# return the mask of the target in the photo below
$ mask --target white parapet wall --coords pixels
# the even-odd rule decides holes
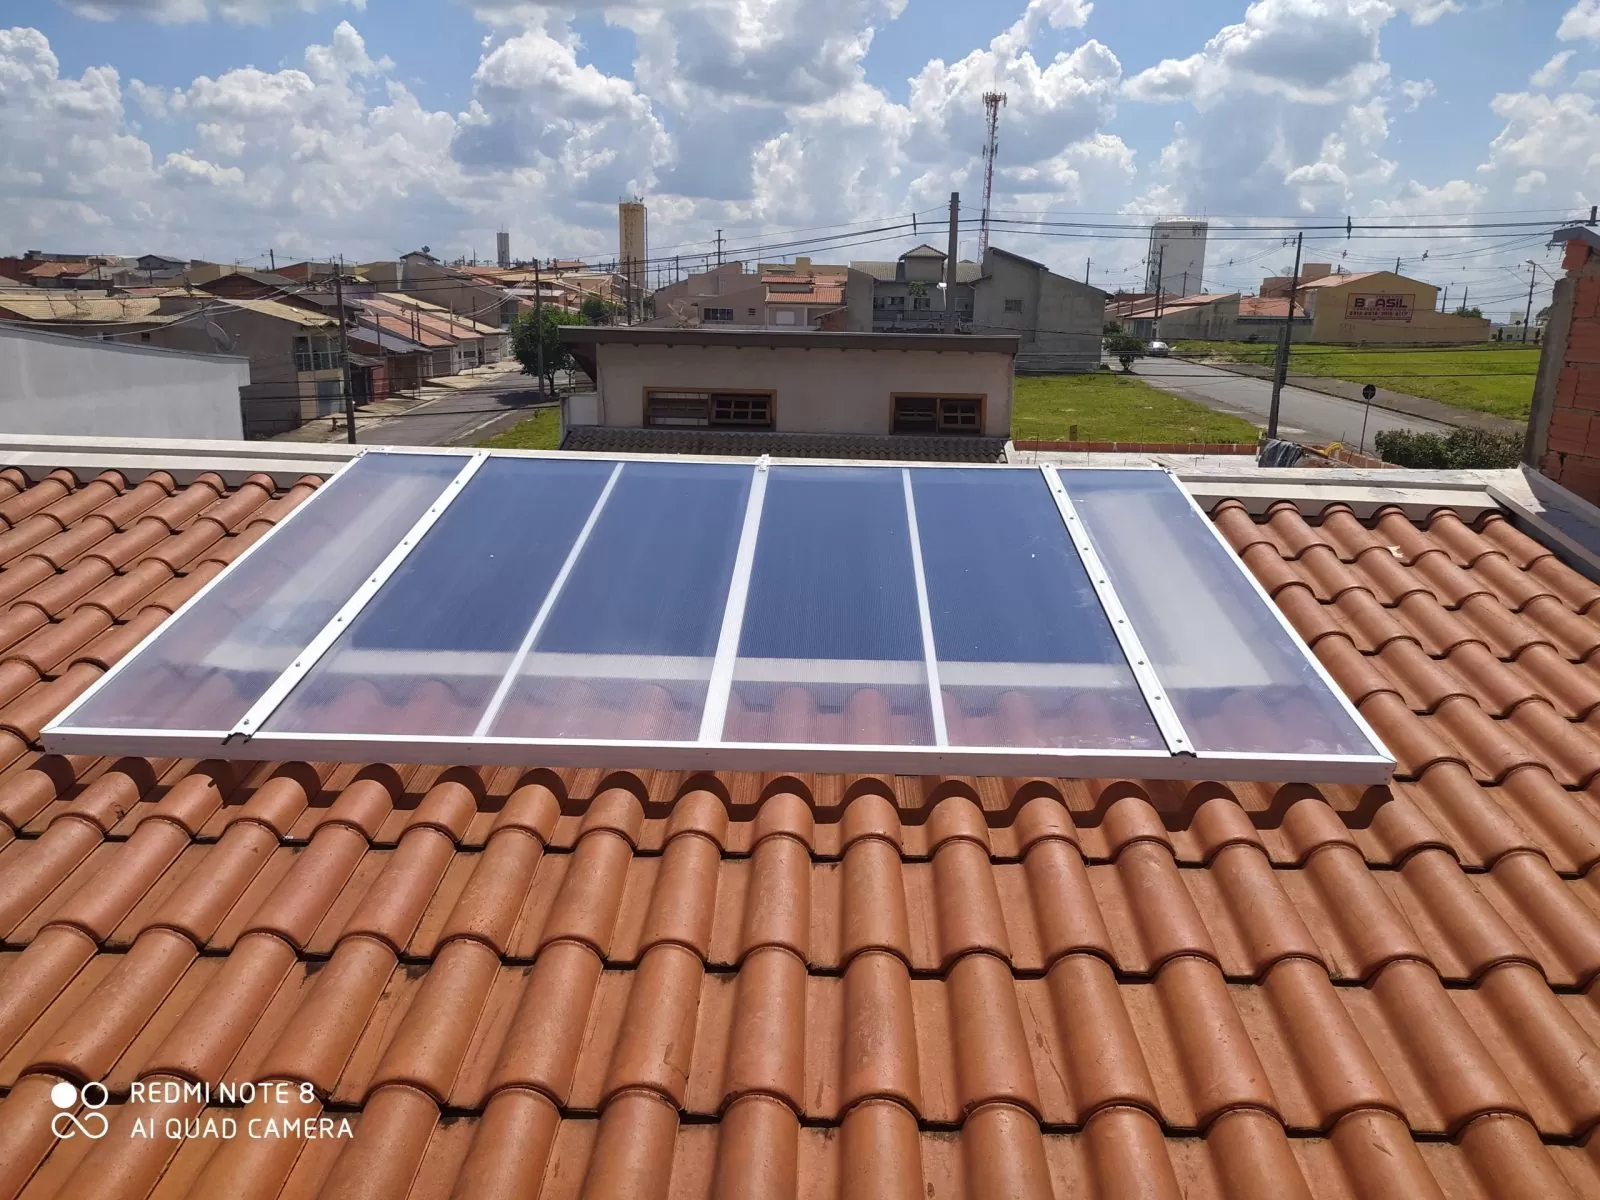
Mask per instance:
[[[243,436],[240,389],[251,384],[249,360],[240,357],[197,354],[121,344],[0,324],[0,433],[157,438],[239,439]]]

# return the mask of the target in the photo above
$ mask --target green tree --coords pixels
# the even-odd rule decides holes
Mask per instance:
[[[589,325],[609,325],[614,323],[619,306],[607,300],[597,293],[588,293],[583,300],[579,311]]]
[[[1135,359],[1143,356],[1147,348],[1147,344],[1145,340],[1129,333],[1119,331],[1108,335],[1104,338],[1104,345],[1107,352],[1118,358],[1125,372],[1131,371],[1132,364]]]
[[[1478,318],[1482,318],[1482,313],[1481,309],[1475,306],[1471,307],[1462,306],[1455,310],[1454,315],[1462,317]]]
[[[513,350],[525,373],[537,377],[539,371],[541,346],[543,353],[543,366],[548,390],[553,392],[556,371],[573,367],[573,360],[560,338],[561,327],[588,325],[589,321],[582,312],[574,313],[549,305],[537,310],[521,313],[512,324]]]

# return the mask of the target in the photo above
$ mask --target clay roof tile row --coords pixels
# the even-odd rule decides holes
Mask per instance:
[[[44,756],[38,729],[316,485],[244,484],[0,471],[0,1195],[482,1195],[1245,1196],[1600,1195],[1600,741],[1600,590],[1494,514],[1473,526],[1446,511],[1415,525],[1393,509],[1364,522],[1340,505],[1309,518],[1282,504],[1258,520],[1230,502],[1215,521],[1401,762],[1389,788],[1095,780],[954,779],[270,764]],[[53,1137],[51,1085],[104,1079],[111,1132],[97,1141]],[[316,1093],[209,1107],[183,1083],[248,1079],[307,1080]],[[206,1137],[205,1120],[302,1119],[324,1137]],[[184,1139],[132,1137],[135,1119],[190,1120]],[[133,1083],[176,1087],[136,1101]]]

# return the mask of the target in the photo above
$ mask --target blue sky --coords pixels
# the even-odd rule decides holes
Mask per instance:
[[[1590,157],[1600,155],[1600,3],[1500,0],[1206,0],[1138,6],[1101,0],[617,0],[609,6],[586,0],[11,0],[0,58],[0,226],[32,246],[88,237],[134,253],[148,245],[215,258],[328,252],[371,258],[422,241],[451,254],[485,253],[502,225],[522,255],[606,254],[615,238],[615,199],[636,191],[651,201],[653,244],[691,248],[721,228],[750,247],[783,234],[933,210],[954,187],[972,212],[978,205],[983,90],[1008,90],[996,208],[1063,219],[1104,212],[1133,223],[1157,213],[1196,212],[1219,219],[1481,213],[1517,209],[1554,221],[1600,191]],[[1441,277],[1509,292],[1510,266],[1531,253],[1528,238],[1341,247],[1362,259],[1430,252]],[[1012,230],[1017,250],[1063,266],[1094,256],[1108,286],[1138,276],[1138,239],[1053,237]],[[1218,240],[1213,261],[1241,260],[1242,283],[1273,256],[1270,244]],[[833,256],[890,256],[910,243],[890,237]]]

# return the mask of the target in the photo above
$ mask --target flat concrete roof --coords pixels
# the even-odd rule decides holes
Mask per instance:
[[[787,349],[831,349],[885,351],[928,351],[1017,355],[1022,341],[1019,335],[920,334],[828,332],[815,330],[678,328],[654,326],[562,326],[561,341],[579,347],[610,345],[648,345]]]

